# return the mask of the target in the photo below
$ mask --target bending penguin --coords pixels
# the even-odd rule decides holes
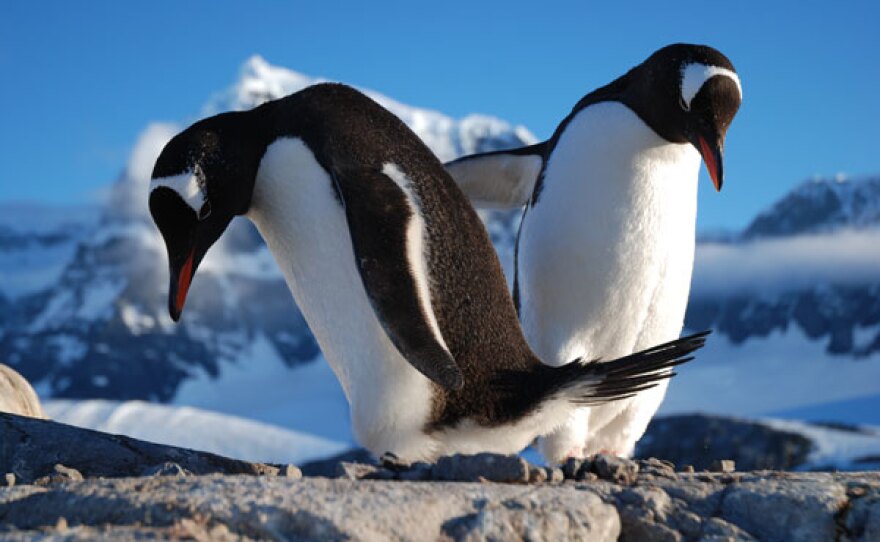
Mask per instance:
[[[320,84],[246,112],[225,113],[199,121],[173,138],[162,151],[153,170],[149,200],[151,214],[165,240],[170,266],[169,310],[174,321],[180,317],[190,284],[202,258],[237,214],[253,220],[276,260],[306,320],[348,397],[355,437],[374,454],[392,452],[404,460],[430,460],[444,453],[490,451],[509,453],[521,450],[546,428],[561,425],[578,404],[597,404],[626,397],[662,382],[704,342],[704,333],[603,364],[578,361],[556,368],[542,364],[526,344],[496,256],[477,214],[432,153],[401,121],[358,91],[339,84]]]
[[[722,153],[726,132],[742,100],[741,84],[732,64],[723,54],[707,46],[676,44],[659,50],[623,76],[583,97],[546,142],[512,150],[472,155],[446,164],[447,170],[475,204],[496,207],[525,207],[517,239],[514,293],[526,339],[541,359],[558,366],[578,357],[612,359],[679,336],[683,326],[694,257],[697,185],[701,156],[717,191],[721,189],[723,178]],[[664,382],[629,399],[577,411],[564,426],[541,442],[544,456],[555,461],[604,451],[629,456],[662,401],[668,384]]]

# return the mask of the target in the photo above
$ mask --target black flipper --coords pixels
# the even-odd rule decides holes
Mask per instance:
[[[548,396],[563,397],[574,403],[591,406],[631,397],[637,393],[655,387],[660,381],[668,379],[675,375],[671,368],[693,360],[691,354],[703,346],[707,336],[712,331],[704,331],[651,348],[608,362],[591,361],[586,363],[579,360],[560,367],[549,368],[549,376],[552,382],[548,390]]]
[[[490,208],[513,208],[525,206],[532,196],[537,179],[543,166],[547,141],[533,145],[509,150],[488,152],[466,156],[447,163],[444,166],[458,185],[475,206]]]
[[[356,261],[367,295],[378,318],[391,341],[409,363],[427,377],[444,388],[456,390],[464,386],[464,378],[453,357],[444,344],[432,312],[430,293],[420,289],[416,273],[418,269],[408,258],[407,234],[410,221],[418,219],[407,193],[383,172],[364,169],[353,171],[338,172],[333,178],[344,206]]]

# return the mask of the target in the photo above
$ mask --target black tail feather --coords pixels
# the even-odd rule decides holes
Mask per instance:
[[[670,378],[676,374],[671,368],[694,360],[692,353],[704,346],[707,337],[712,331],[705,331],[665,343],[609,362],[577,360],[562,367],[549,368],[552,383],[548,391],[553,395],[567,399],[573,403],[586,406],[592,406],[632,397],[637,393],[654,387],[662,381]]]

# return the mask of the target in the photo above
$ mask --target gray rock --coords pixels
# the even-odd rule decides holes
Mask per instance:
[[[432,473],[432,465],[428,463],[419,461],[412,464],[408,470],[398,473],[399,479],[407,481],[426,481],[431,479]]]
[[[738,484],[730,486],[721,503],[721,518],[742,528],[755,537],[762,540],[795,540],[803,542],[833,540],[837,529],[835,517],[847,503],[847,495],[843,485],[834,481],[829,475],[816,473],[811,475],[777,480],[755,477]]]
[[[750,542],[756,540],[752,535],[735,525],[727,522],[722,519],[713,517],[707,519],[703,524],[703,531],[699,542]],[[786,539],[787,540],[797,541],[797,538]]]
[[[544,467],[547,472],[547,479],[549,483],[557,484],[563,482],[565,478],[564,474],[561,468],[555,467]]]
[[[84,476],[77,470],[57,463],[53,468],[52,472],[37,479],[34,483],[36,485],[44,486],[46,485],[74,481],[82,481]]]
[[[639,471],[639,466],[635,461],[623,458],[602,454],[598,454],[593,458],[592,469],[598,476],[601,479],[614,482],[620,484],[630,484],[634,483]]]
[[[570,540],[613,541],[619,539],[620,525],[615,508],[592,493],[561,486],[527,486],[503,484],[368,482],[308,477],[296,482],[282,477],[262,477],[210,475],[181,478],[159,477],[97,480],[45,490],[5,495],[10,489],[0,490],[0,523],[4,523],[4,537],[25,539],[60,534],[57,519],[63,516],[70,526],[63,535],[77,540],[155,538],[311,540],[433,540],[446,537],[462,540]]]
[[[360,463],[341,462],[337,464],[336,477],[351,480],[363,479],[383,469],[377,465]]]
[[[216,473],[266,475],[277,474],[279,468],[269,465],[235,460],[213,454],[147,442],[119,435],[114,435],[80,428],[45,420],[4,413],[0,413],[0,472],[13,472],[20,483],[32,483],[35,479],[48,473],[55,473],[54,465],[61,464],[79,471],[84,477],[119,477],[139,475],[148,468],[168,462],[173,462],[195,474]]]
[[[529,467],[529,484],[541,484],[547,481],[548,475],[546,469],[539,467],[531,466],[533,467]]]
[[[15,473],[6,473],[4,476],[4,482],[6,487],[11,487],[15,486],[16,482],[16,478],[14,474]]]
[[[796,433],[783,431],[755,422],[726,417],[703,415],[677,415],[654,418],[650,424],[644,436],[637,444],[636,456],[642,458],[653,457],[665,459],[681,465],[694,465],[698,471],[708,469],[715,460],[730,459],[734,461],[740,470],[753,470],[768,469],[789,470],[805,464],[813,446],[809,439]]]
[[[876,541],[880,540],[880,487],[875,487],[869,490],[851,496],[850,507],[846,514],[844,525],[847,536],[844,540],[863,542]]]
[[[439,458],[432,470],[432,476],[435,480],[458,481],[486,481],[508,483],[527,483],[529,479],[529,464],[522,458],[515,455],[505,455],[486,453],[467,455],[458,454]]]
[[[565,479],[576,480],[578,474],[581,470],[584,460],[570,457],[566,459],[561,468]]]

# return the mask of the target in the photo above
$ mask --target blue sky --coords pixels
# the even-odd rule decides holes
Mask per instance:
[[[724,192],[716,195],[704,173],[700,183],[700,229],[737,228],[798,182],[815,175],[880,173],[880,99],[880,35],[875,28],[880,16],[879,2],[647,2],[643,3],[573,2],[356,2],[331,4],[327,2],[3,2],[0,12],[0,201],[21,200],[70,203],[87,201],[117,176],[138,133],[151,121],[191,119],[210,95],[232,84],[243,60],[257,52],[274,64],[376,90],[405,103],[436,109],[457,117],[478,111],[528,126],[538,137],[546,137],[581,95],[619,75],[665,44],[680,41],[711,44],[732,58],[744,84],[744,104],[727,137]]]

